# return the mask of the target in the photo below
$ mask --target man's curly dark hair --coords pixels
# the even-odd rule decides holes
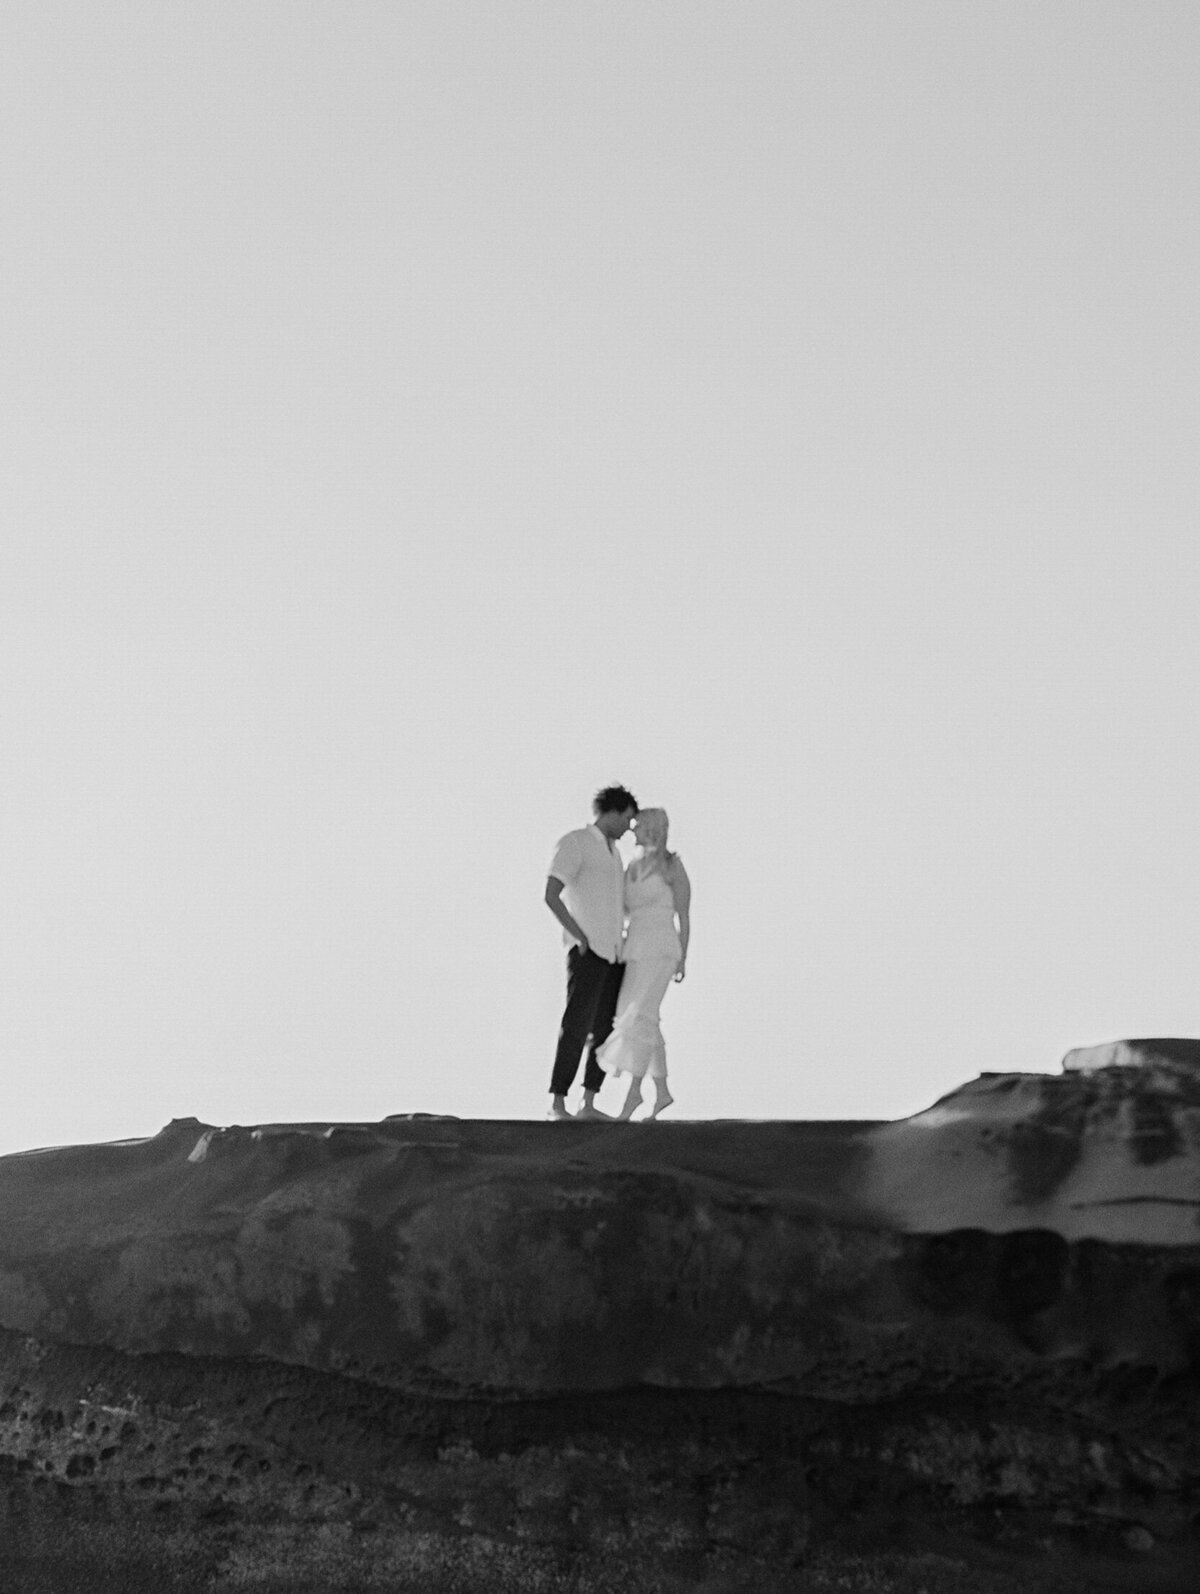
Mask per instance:
[[[623,812],[631,808],[635,814],[639,811],[636,798],[623,786],[616,785],[605,787],[598,791],[593,800],[593,811],[598,816],[607,812]]]

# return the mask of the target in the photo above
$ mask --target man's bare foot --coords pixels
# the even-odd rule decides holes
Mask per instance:
[[[578,1120],[592,1120],[613,1121],[610,1115],[602,1112],[590,1103],[582,1106],[574,1116]]]
[[[546,1120],[553,1122],[569,1121],[572,1116],[565,1108],[553,1107],[546,1114]]]
[[[669,1093],[663,1093],[656,1101],[653,1108],[648,1116],[648,1121],[654,1119],[664,1110],[673,1103],[674,1099]]]

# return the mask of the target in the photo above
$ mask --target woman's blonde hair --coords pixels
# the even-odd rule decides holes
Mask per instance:
[[[641,873],[659,872],[665,874],[675,855],[668,850],[669,819],[666,810],[656,807],[640,808],[636,822],[636,831],[641,859]]]

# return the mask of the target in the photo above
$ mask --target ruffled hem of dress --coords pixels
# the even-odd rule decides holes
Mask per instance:
[[[649,1037],[640,1036],[633,1030],[614,1029],[613,1034],[596,1053],[596,1061],[604,1072],[614,1076],[623,1075],[640,1078],[644,1077],[665,1078],[667,1074],[665,1047],[660,1035]]]

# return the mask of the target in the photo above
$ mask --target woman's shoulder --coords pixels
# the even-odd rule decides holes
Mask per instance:
[[[678,892],[690,889],[690,880],[682,859],[679,854],[672,854],[667,863],[666,872],[666,878],[673,891]]]

